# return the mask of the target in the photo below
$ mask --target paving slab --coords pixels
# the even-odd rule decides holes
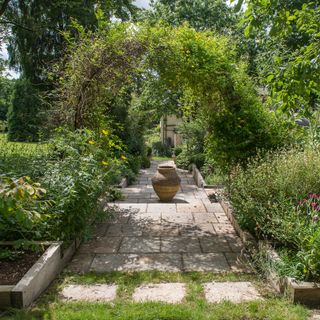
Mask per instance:
[[[226,238],[223,236],[218,235],[214,235],[212,236],[208,236],[200,237],[199,239],[203,253],[216,253],[231,252],[231,249]]]
[[[176,304],[182,302],[186,294],[186,289],[185,284],[179,283],[164,283],[162,284],[149,284],[143,285],[135,289],[133,296],[133,301],[138,302],[146,302],[150,301]]]
[[[112,301],[116,298],[117,290],[117,285],[95,284],[97,285],[69,285],[63,288],[62,292],[60,294],[61,300],[74,301],[78,301],[99,302],[108,302]]]
[[[88,243],[83,243],[78,250],[78,253],[114,253],[118,251],[122,240],[122,237],[102,237],[104,238],[99,238],[95,240],[87,242]]]
[[[124,237],[119,250],[120,253],[159,253],[160,251],[160,238],[154,237]]]
[[[89,272],[91,265],[95,256],[95,254],[90,253],[86,253],[80,254],[82,253],[76,253],[72,260],[67,267],[67,270],[71,272],[77,273],[81,273],[80,274]]]
[[[183,254],[183,258],[184,270],[187,272],[197,271],[198,272],[214,272],[218,273],[223,272],[227,272],[231,271],[231,269],[224,254],[222,253],[209,253],[195,254],[189,253],[187,254]]]
[[[214,230],[213,225],[209,223],[205,224],[200,224],[193,223],[189,224],[184,224],[180,226],[180,234],[183,236],[197,237],[210,236],[216,235],[216,231]]]
[[[161,252],[166,253],[201,253],[201,249],[200,244],[198,238],[184,237],[161,237]]]
[[[194,221],[193,217],[191,213],[191,212],[176,213],[176,214],[168,212],[164,212],[166,213],[162,213],[162,221],[167,223],[186,224],[192,224]]]
[[[164,223],[150,223],[145,226],[143,234],[144,236],[155,237],[164,236],[162,237],[169,236],[167,237],[179,236],[180,234],[180,226],[176,224]]]
[[[198,213],[193,213],[193,218],[194,216],[195,223],[205,224],[206,223],[218,223],[217,217],[216,217],[214,213],[210,212],[202,212]]]
[[[257,300],[262,300],[261,296],[257,290],[251,282],[215,282],[209,283],[204,284],[204,289],[205,297],[209,303],[219,303],[225,301],[229,301],[234,303],[238,303]]]
[[[92,272],[102,272],[125,271],[129,272],[134,271],[145,271],[156,270],[166,272],[179,272],[183,270],[182,265],[182,258],[180,254],[100,254],[95,256],[91,265],[90,270]]]

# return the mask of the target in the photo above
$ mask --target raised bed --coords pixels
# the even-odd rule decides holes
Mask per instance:
[[[63,269],[67,263],[72,257],[78,245],[78,241],[73,241],[71,245],[66,249],[63,248],[63,242],[55,242],[47,243],[48,247],[42,255],[16,285],[0,285],[0,309],[12,307],[17,308],[21,308],[29,306],[49,285]]]
[[[269,266],[268,270],[266,270],[268,280],[276,291],[287,297],[291,302],[298,303],[313,307],[320,306],[320,283],[298,281],[292,277],[281,276],[275,272],[274,268],[272,267],[280,258],[275,250],[271,247],[269,243],[265,241],[257,241],[254,236],[248,232],[241,229],[236,219],[231,206],[225,199],[218,198],[218,200],[228,218],[247,249],[251,252],[259,250],[264,253]],[[216,188],[221,188],[221,186],[210,186],[206,185],[201,173],[195,165],[193,165],[192,170],[194,179],[198,187],[215,189]]]
[[[278,275],[272,267],[276,261],[280,259],[276,251],[272,248],[268,242],[262,241],[257,242],[251,234],[241,229],[235,218],[230,204],[223,200],[219,200],[220,203],[226,214],[245,245],[250,251],[254,248],[259,250],[264,253],[269,266],[267,273],[267,280],[271,283],[275,290],[287,297],[291,302],[298,303],[313,307],[320,306],[320,283],[298,281],[295,279],[290,277]]]

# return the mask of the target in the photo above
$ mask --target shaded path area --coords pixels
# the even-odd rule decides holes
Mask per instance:
[[[124,200],[114,203],[110,203],[106,206],[105,210],[114,210],[114,218],[107,222],[97,225],[96,234],[92,240],[82,244],[69,266],[69,270],[82,273],[89,272],[138,271],[156,270],[174,272],[189,272],[193,271],[214,272],[245,272],[248,268],[241,261],[242,243],[225,214],[219,203],[211,203],[205,191],[195,185],[192,175],[186,171],[178,170],[181,181],[181,189],[172,203],[160,203],[152,188],[151,179],[157,170],[157,166],[168,162],[153,161],[150,169],[142,170],[135,184],[123,189]]]

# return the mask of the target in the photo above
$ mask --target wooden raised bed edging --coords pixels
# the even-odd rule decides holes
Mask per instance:
[[[0,309],[12,307],[17,308],[23,308],[29,306],[50,284],[63,269],[67,263],[72,257],[76,249],[79,245],[79,243],[76,239],[67,249],[63,249],[63,242],[50,242],[49,246],[43,254],[22,278],[16,285],[10,286],[0,286]]]
[[[223,199],[218,199],[219,202],[228,218],[231,223],[247,249],[251,252],[254,250],[259,251],[264,253],[269,266],[266,271],[266,276],[268,280],[272,285],[276,291],[287,297],[291,302],[303,304],[309,306],[320,306],[320,283],[298,281],[292,277],[281,276],[277,274],[273,267],[274,263],[280,259],[276,251],[272,248],[268,242],[264,241],[256,241],[255,237],[248,232],[241,229],[235,217],[230,203]],[[193,163],[192,168],[192,172],[196,185],[201,188],[208,189],[221,188],[221,186],[210,186],[206,184],[198,168]]]

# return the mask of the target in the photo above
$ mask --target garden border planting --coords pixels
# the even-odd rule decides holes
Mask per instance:
[[[291,302],[303,304],[309,306],[320,306],[320,283],[299,281],[290,277],[278,275],[272,267],[275,262],[280,259],[277,253],[270,245],[267,241],[256,241],[255,237],[249,232],[242,230],[235,217],[230,203],[223,199],[218,199],[218,200],[229,220],[246,247],[250,252],[253,249],[265,252],[267,262],[269,262],[269,268],[266,270],[267,278],[275,290],[287,297]],[[193,177],[198,187],[201,187],[205,189],[213,189],[218,187],[216,186],[208,186],[204,180],[199,169],[193,163],[192,170]]]
[[[285,276],[279,276],[271,266],[280,258],[275,250],[271,248],[269,243],[265,241],[261,241],[257,242],[253,236],[248,232],[241,229],[235,218],[230,204],[222,199],[218,200],[229,219],[242,240],[245,246],[249,251],[254,248],[264,252],[266,255],[266,259],[269,263],[269,267],[267,271],[267,278],[275,290],[287,297],[291,302],[303,304],[309,306],[320,306],[320,283],[299,281],[293,278]]]
[[[76,249],[79,245],[79,241],[75,240],[72,244],[65,249],[63,247],[63,242],[46,242],[43,244],[49,244],[49,246],[42,255],[16,285],[8,286],[6,285],[0,286],[0,309],[9,307],[20,308],[26,307],[30,305],[50,284],[63,269],[67,263],[72,257]]]

